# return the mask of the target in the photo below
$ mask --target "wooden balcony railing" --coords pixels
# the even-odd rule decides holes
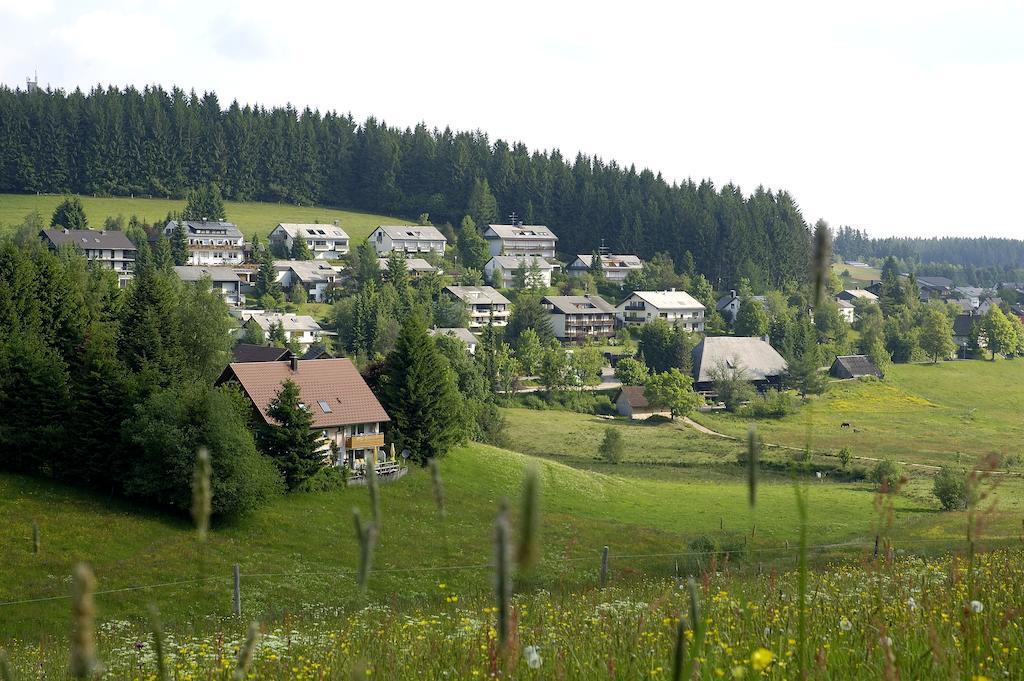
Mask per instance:
[[[354,435],[349,437],[346,442],[346,449],[361,449],[384,446],[384,433],[372,433],[374,434]]]

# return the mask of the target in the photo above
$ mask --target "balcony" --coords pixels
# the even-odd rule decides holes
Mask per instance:
[[[346,439],[346,449],[364,449],[376,447],[384,447],[384,433],[370,433],[372,434],[354,435]]]

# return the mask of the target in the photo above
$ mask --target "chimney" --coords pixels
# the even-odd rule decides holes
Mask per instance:
[[[65,228],[62,230],[64,234],[68,234],[69,232],[70,231],[66,228]]]
[[[676,288],[675,287],[671,287],[670,290],[670,292],[676,292]]]
[[[297,373],[299,369],[299,359],[297,355],[293,355],[290,359],[290,365],[291,371]]]
[[[735,298],[736,296],[736,290],[730,290],[730,294],[731,298]]]

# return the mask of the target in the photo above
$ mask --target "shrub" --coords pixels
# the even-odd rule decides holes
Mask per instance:
[[[944,465],[934,478],[933,491],[944,510],[962,510],[966,507],[968,496],[966,481],[966,476],[963,470],[950,467]]]
[[[747,405],[739,409],[742,415],[752,418],[781,418],[794,412],[798,406],[790,393],[774,390],[770,390],[764,394],[755,396]]]
[[[545,410],[551,407],[549,404],[535,393],[529,393],[523,395],[519,398],[520,406],[528,409],[537,410]]]
[[[603,438],[599,446],[599,452],[602,458],[607,462],[613,464],[617,464],[621,461],[625,448],[624,440],[620,431],[616,428],[610,426],[605,429]]]
[[[325,466],[311,476],[300,484],[297,490],[304,492],[324,492],[340,490],[346,488],[346,482],[343,468],[335,466]]]
[[[890,459],[885,459],[876,463],[871,472],[871,480],[880,486],[880,490],[892,492],[896,489],[903,475],[902,467],[897,463]]]
[[[844,447],[839,451],[838,455],[840,462],[841,468],[846,469],[851,461],[852,455],[850,449],[846,447]]]

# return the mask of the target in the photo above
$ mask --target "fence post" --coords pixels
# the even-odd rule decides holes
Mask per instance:
[[[240,616],[241,614],[240,580],[240,568],[238,564],[234,564],[233,567],[233,612],[235,616]]]
[[[879,536],[877,533],[875,538],[874,545],[874,550],[873,559],[877,560],[879,548]]]
[[[607,580],[609,555],[609,546],[605,545],[602,550],[602,554],[599,577],[599,584],[601,589],[605,588]]]
[[[37,522],[33,521],[32,526],[32,531],[33,553],[38,554],[40,550],[40,536],[39,527]]]

